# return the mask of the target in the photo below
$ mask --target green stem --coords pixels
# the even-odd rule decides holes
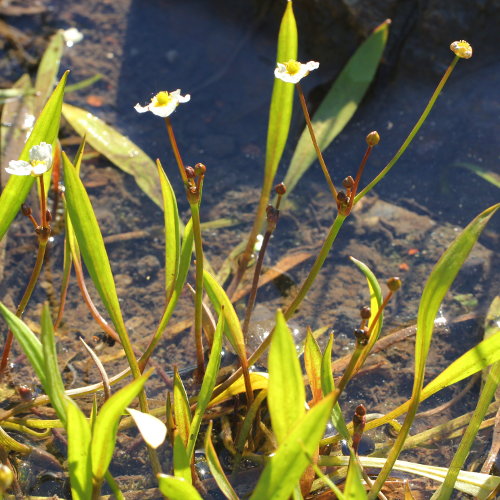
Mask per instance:
[[[402,155],[410,144],[422,126],[434,105],[442,89],[446,83],[454,68],[459,58],[456,56],[447,69],[435,90],[422,114],[406,139],[395,155],[381,172],[356,196],[353,204],[355,204],[381,181]]]
[[[203,251],[201,231],[200,221],[199,204],[196,202],[190,202],[191,211],[193,223],[193,233],[195,248],[196,270],[195,308],[195,337],[197,361],[197,377],[201,380],[205,371],[203,351],[202,332],[202,315],[203,311],[202,307],[203,291]]]
[[[332,194],[334,201],[338,200],[337,199],[337,191],[329,173],[316,139],[313,127],[311,121],[306,102],[304,94],[302,89],[300,83],[296,83],[296,88],[298,92],[299,98],[304,116],[317,157],[326,180],[329,188]]]

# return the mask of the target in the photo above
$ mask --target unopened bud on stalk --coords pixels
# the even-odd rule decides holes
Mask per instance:
[[[366,320],[370,318],[371,316],[371,311],[370,307],[366,306],[365,306],[360,309],[360,315],[362,319]]]
[[[344,188],[348,189],[352,189],[352,188],[354,185],[354,180],[352,176],[348,176],[343,180],[342,184]]]
[[[366,137],[366,141],[368,145],[368,146],[372,147],[376,146],[379,142],[380,141],[380,137],[377,131],[371,131]]]
[[[206,167],[205,165],[201,163],[197,163],[195,166],[195,174],[198,175],[205,175],[206,171]]]
[[[49,222],[53,219],[52,218],[50,210],[46,210],[46,212],[45,213],[47,222]]]
[[[32,210],[31,209],[28,205],[24,204],[22,204],[21,207],[22,214],[25,216],[29,216],[32,214]]]
[[[196,177],[195,176],[195,171],[192,166],[187,166],[185,169],[186,175],[188,179]]]
[[[343,191],[339,191],[337,194],[337,202],[340,203],[348,203],[349,199],[345,192]]]
[[[12,471],[7,465],[1,464],[0,465],[0,493],[3,497],[3,494],[11,485],[14,479],[14,475]]]
[[[286,192],[286,188],[285,184],[281,182],[274,187],[274,189],[277,195],[284,195]]]
[[[354,334],[356,338],[356,341],[359,345],[364,346],[368,343],[368,330],[364,328],[362,329],[356,329],[354,330]]]
[[[400,288],[402,284],[401,280],[397,277],[392,277],[387,280],[387,286],[391,292],[395,292],[400,289]]]

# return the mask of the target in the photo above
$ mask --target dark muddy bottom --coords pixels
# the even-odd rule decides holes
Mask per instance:
[[[204,245],[209,263],[217,270],[233,247],[246,237],[256,205],[263,168],[268,102],[271,93],[278,19],[255,13],[251,5],[225,2],[121,1],[90,1],[85,3],[40,1],[41,13],[4,18],[32,38],[24,55],[6,42],[1,62],[5,86],[18,78],[42,52],[48,35],[57,28],[78,27],[85,40],[66,51],[61,67],[72,69],[72,83],[100,72],[105,78],[86,90],[70,95],[69,102],[88,109],[125,133],[153,158],[159,156],[177,192],[184,221],[188,212],[162,121],[135,113],[133,105],[146,102],[156,90],[180,88],[192,95],[192,101],[172,117],[186,164],[201,161],[209,167],[204,190],[202,222],[230,216],[239,222],[231,228],[206,230]],[[366,263],[383,283],[389,276],[400,275],[404,286],[389,306],[385,319],[386,331],[414,323],[425,280],[444,249],[473,217],[499,199],[497,188],[457,165],[468,161],[493,170],[498,155],[492,146],[498,137],[498,64],[484,63],[479,52],[471,61],[461,61],[423,129],[397,166],[346,222],[319,278],[290,324],[300,341],[307,326],[335,330],[335,358],[351,353],[359,308],[370,301],[365,279],[348,259],[351,255]],[[137,350],[143,352],[164,310],[162,213],[137,187],[132,179],[100,157],[85,164],[81,171],[105,237],[113,237],[107,246],[128,331]],[[337,182],[355,171],[363,153],[365,133],[377,128],[383,139],[368,162],[367,180],[385,165],[410,131],[438,81],[433,74],[397,66],[383,69],[354,118],[324,156]],[[268,270],[284,256],[302,252],[311,256],[259,290],[253,335],[264,335],[278,307],[286,306],[306,276],[333,219],[335,210],[318,166],[314,165],[285,204],[264,265]],[[447,325],[437,328],[428,363],[428,380],[481,339],[483,313],[498,290],[498,217],[486,230],[440,309]],[[384,413],[407,400],[411,393],[413,336],[369,358],[368,370],[351,383],[341,402],[347,419],[361,402],[373,413]],[[59,331],[60,359],[68,388],[98,382],[98,375],[77,339],[81,336],[88,340],[102,332],[88,312],[73,281],[70,287],[64,322]],[[192,299],[186,292],[154,357],[156,371],[147,388],[153,406],[162,406],[171,383],[161,372],[194,364],[194,340],[181,321],[192,316]],[[9,233],[0,300],[14,310],[21,296],[34,260],[36,241],[26,221],[19,216]],[[154,487],[144,446],[134,429],[121,434],[111,471],[126,491]],[[54,309],[58,303],[64,234],[56,234],[48,254],[45,272],[23,319],[37,332],[42,302],[48,300]],[[62,469],[30,458],[18,464],[26,469],[25,492],[49,495],[48,489],[65,496]],[[473,410],[480,386],[477,382],[466,397],[437,415],[415,421],[415,433]],[[437,465],[449,463],[457,442],[441,441],[430,448],[406,451],[401,458]],[[321,68],[304,83],[313,106],[344,61],[337,61],[338,67]],[[11,385],[29,384],[36,392],[38,385],[17,346],[12,354]],[[120,348],[101,345],[99,353],[110,375],[126,367]],[[303,123],[298,111],[278,178],[284,173]],[[424,402],[421,409],[431,409],[459,393],[467,380]],[[488,451],[491,432],[480,432],[470,463]],[[62,460],[66,443],[57,433],[43,447]],[[40,470],[54,475],[41,484],[34,481]],[[473,311],[475,316],[466,321],[453,321]],[[377,441],[388,439],[379,433],[370,437]],[[166,450],[162,450],[162,463],[169,463]],[[4,400],[10,405],[14,397],[9,392]],[[138,236],[128,234],[139,229],[147,232]],[[322,60],[319,53],[302,56]],[[235,306],[243,314],[244,299]],[[97,302],[97,294],[88,281],[92,296]],[[73,134],[64,126],[65,136]],[[326,344],[327,333],[319,341]]]

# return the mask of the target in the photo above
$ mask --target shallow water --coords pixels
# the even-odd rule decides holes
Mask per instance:
[[[162,120],[134,112],[135,102],[145,103],[156,91],[180,89],[192,94],[192,101],[178,109],[172,119],[185,163],[204,162],[208,169],[204,191],[202,221],[234,216],[242,222],[234,228],[207,231],[205,249],[214,269],[248,231],[262,176],[268,107],[275,56],[275,35],[279,21],[270,15],[256,16],[254,6],[246,2],[102,1],[89,1],[85,5],[74,2],[42,2],[51,9],[43,17],[13,20],[26,30],[78,27],[85,39],[67,51],[61,65],[72,69],[72,83],[101,71],[106,77],[92,87],[68,97],[70,103],[85,107],[129,136],[153,158],[159,157],[177,191],[183,216],[188,212]],[[321,275],[294,319],[297,328],[328,326],[336,331],[336,356],[350,352],[358,308],[368,301],[365,280],[347,259],[350,254],[367,263],[381,280],[400,273],[405,285],[389,309],[387,324],[398,326],[414,320],[425,278],[443,250],[472,217],[498,200],[498,189],[466,170],[458,168],[455,163],[470,162],[494,170],[498,152],[493,147],[498,136],[498,67],[476,53],[472,61],[461,61],[423,129],[390,175],[376,189],[377,198],[368,199],[346,224]],[[161,314],[163,293],[161,211],[138,189],[132,179],[101,159],[84,166],[83,173],[105,236],[146,228],[148,237],[107,245],[128,328],[139,350],[143,349]],[[409,132],[439,80],[424,69],[385,65],[351,123],[324,155],[337,183],[348,174],[353,175],[363,154],[365,133],[377,128],[383,138],[371,157],[365,174],[367,179],[383,168]],[[266,265],[271,265],[291,249],[310,251],[314,256],[333,219],[334,207],[316,164],[300,183],[282,212],[280,223],[271,244]],[[380,367],[354,383],[343,402],[347,416],[361,401],[373,412],[384,412],[407,399],[412,387],[411,340],[380,357]],[[458,294],[472,294],[481,313],[498,290],[498,257],[492,253],[498,246],[498,216],[460,275],[441,311],[449,320],[470,310],[455,298]],[[100,332],[78,299],[77,286],[72,286],[66,321],[62,329],[64,355],[78,371],[77,385],[96,381],[94,371],[75,340],[78,333],[88,338]],[[435,376],[445,364],[478,342],[482,327],[471,322],[438,335],[429,360],[429,376]],[[20,218],[9,238],[10,261],[7,265],[0,299],[13,306],[23,290],[15,266],[21,266],[35,248],[30,237],[22,238],[27,246],[19,251],[18,235],[29,230]],[[260,292],[260,319],[265,320],[287,302],[309,271],[311,259],[288,272],[285,286],[266,285]],[[155,357],[163,369],[192,364],[194,356],[190,335],[174,333],[170,328]],[[62,256],[62,238],[56,238],[46,273],[25,319],[38,322],[40,302],[58,293],[59,279],[56,272]],[[344,60],[335,67],[320,68],[303,83],[312,107]],[[284,174],[303,124],[297,107],[291,137],[278,177]],[[470,397],[427,425],[434,425],[474,408]],[[116,358],[118,348],[106,348],[101,354],[113,374],[124,361]],[[450,449],[442,447],[425,458],[440,465],[450,457]],[[164,398],[166,385],[157,375],[150,389],[152,397]],[[117,475],[137,474],[119,452]],[[187,294],[173,325],[191,308]],[[13,81],[21,74],[15,65],[4,79]],[[304,54],[303,60],[321,59],[321,53]]]

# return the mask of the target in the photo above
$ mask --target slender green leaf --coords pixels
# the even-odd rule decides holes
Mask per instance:
[[[351,256],[350,259],[360,270],[366,277],[369,289],[370,297],[371,318],[368,322],[368,326],[370,326],[378,311],[383,302],[382,291],[379,282],[367,265]],[[369,351],[378,338],[383,324],[383,314],[381,314],[377,324],[370,337],[369,344],[368,342],[369,349],[366,349]]]
[[[55,338],[53,326],[50,314],[49,305],[45,303],[42,309],[41,330],[42,352],[43,350],[46,379],[46,384],[44,384],[44,388],[51,402],[51,404],[65,428],[67,427],[67,417],[66,413],[68,404],[68,399],[64,392],[64,386],[58,364]]]
[[[332,333],[331,336],[323,354],[321,368],[321,384],[323,393],[325,396],[333,392],[335,387],[331,361],[334,338]],[[344,439],[350,442],[351,438],[346,425],[339,403],[337,401],[333,406],[331,418],[333,424],[335,428]]]
[[[191,414],[189,402],[186,391],[178,372],[176,366],[174,369],[174,392],[173,390],[174,408],[175,424],[184,445],[187,449],[190,434],[191,418]]]
[[[235,445],[237,451],[239,455],[237,459],[239,463],[239,461],[243,452],[245,443],[247,439],[258,411],[262,403],[267,396],[267,390],[263,388],[258,394],[254,400],[250,408],[246,414],[242,425],[238,433]],[[234,468],[236,469],[236,463]]]
[[[200,391],[198,395],[196,409],[190,427],[190,431],[189,440],[187,448],[187,453],[189,460],[193,455],[203,416],[210,400],[215,386],[221,359],[222,344],[224,327],[224,315],[220,314],[214,335],[212,348]]]
[[[92,493],[92,473],[90,449],[91,437],[91,432],[89,423],[81,411],[76,404],[68,404],[67,411],[68,422],[67,426],[68,442],[68,466],[71,486],[72,498],[76,500],[90,500]]]
[[[432,337],[435,319],[442,301],[460,269],[473,247],[482,231],[495,212],[500,208],[500,203],[487,209],[480,214],[460,233],[443,254],[433,269],[424,288],[419,306],[417,321],[417,330],[415,344],[415,371],[413,388],[406,418],[384,466],[371,489],[369,495],[370,500],[374,500],[382,487],[403,447],[412,423],[417,411],[418,405],[422,398],[422,390],[424,379],[426,361]]]
[[[479,400],[473,415],[463,436],[459,446],[453,458],[444,481],[436,493],[433,495],[431,500],[442,500],[450,498],[459,473],[465,462],[468,456],[477,434],[500,382],[500,362],[496,362],[491,368],[486,379],[486,382],[481,392]]]
[[[372,34],[355,52],[336,80],[313,117],[312,122],[319,148],[322,152],[343,129],[350,120],[358,107],[374,77],[387,41],[390,23],[386,21],[376,28]],[[316,154],[311,142],[308,129],[304,129],[296,148],[284,180],[288,195],[307,170],[316,159]]]
[[[105,402],[96,418],[94,426],[91,448],[92,474],[97,481],[101,481],[110,464],[115,446],[118,427],[121,417],[125,410],[142,389],[151,372],[148,373],[136,379],[116,393],[109,399]]]
[[[269,377],[269,385],[267,402],[271,419],[273,431],[279,444],[283,443],[297,423],[305,415],[305,391],[302,373],[293,337],[286,323],[282,311],[278,310],[276,316],[276,325],[272,336],[268,359]]]
[[[158,418],[153,415],[136,410],[131,408],[127,408],[128,413],[130,414],[134,421],[145,442],[151,447],[155,449],[159,447],[164,442],[167,433],[167,429],[164,423]]]
[[[309,328],[308,327],[304,348],[304,364],[312,394],[314,402],[319,401],[322,396],[321,377],[322,355],[318,344]]]
[[[474,164],[464,162],[460,162],[455,165],[468,169],[468,170],[473,172],[480,177],[500,189],[500,175],[492,170],[487,170],[484,168]]]
[[[80,81],[74,84],[70,85],[67,86],[66,90],[66,94],[79,90],[83,89],[91,85],[100,80],[105,76],[99,73],[98,73],[93,76]]]
[[[192,483],[191,468],[191,463],[187,453],[185,445],[182,438],[176,429],[174,432],[173,457],[173,465],[174,475],[177,477],[182,478],[191,484]]]
[[[332,409],[333,401],[333,395],[329,395],[313,407],[300,421],[281,444],[274,455],[270,458],[263,471],[250,500],[266,499],[271,500],[288,500],[304,471],[310,463],[310,458],[316,449],[323,434]]]
[[[426,284],[422,295],[418,311],[415,356],[415,381],[414,390],[420,390],[419,385],[423,380],[424,367],[433,332],[435,319],[442,301],[445,295],[484,228],[496,211],[500,208],[500,203],[484,211],[473,220],[459,235],[443,254],[432,271]]]
[[[36,93],[35,106],[35,114],[38,114],[41,109],[52,92],[57,80],[56,80],[64,47],[64,43],[63,36],[61,31],[57,31],[51,38],[39,64],[35,81],[35,89]]]
[[[170,298],[174,290],[180,263],[180,245],[179,222],[179,216],[175,194],[159,160],[157,160],[157,168],[161,187],[163,203],[165,232],[165,287],[167,302]]]
[[[86,135],[88,143],[96,150],[105,156],[120,169],[133,176],[137,184],[141,189],[153,202],[162,208],[160,189],[153,173],[156,168],[154,162],[148,155],[129,139],[88,111],[65,103],[62,109],[63,116],[81,137]]]
[[[29,150],[35,145],[45,142],[51,144],[56,140],[58,134],[61,109],[65,86],[68,72],[65,72],[59,83],[35,123],[33,130],[25,144],[19,160],[29,161]],[[11,175],[0,197],[0,239],[2,239],[25,199],[33,184],[35,178],[31,176],[19,176]]]
[[[230,500],[238,500],[238,497],[232,486],[226,476],[221,465],[211,439],[212,429],[212,421],[210,421],[208,428],[205,434],[205,454],[209,468],[219,488],[226,498]]]
[[[230,342],[240,359],[246,358],[246,353],[244,340],[240,322],[238,317],[230,300],[224,290],[215,279],[208,271],[204,270],[203,276],[204,282],[204,287],[214,307],[220,316],[221,310],[222,306],[225,319],[225,332]]]
[[[108,257],[100,229],[87,193],[75,169],[65,154],[63,152],[63,162],[66,187],[66,205],[80,249],[84,262],[103,303],[107,310],[123,343],[125,343],[122,338],[126,333],[115,285]]]
[[[211,400],[209,406],[214,406],[233,398],[233,397],[246,391],[245,383],[243,377],[239,377],[235,382],[217,396]],[[251,386],[254,391],[262,389],[268,390],[269,375],[268,373],[260,372],[250,372],[249,374]]]
[[[292,115],[295,86],[275,78],[271,100],[268,129],[265,165],[265,177],[271,186],[275,176],[288,136]],[[289,1],[286,8],[280,27],[278,38],[277,57],[277,62],[282,63],[292,59],[297,60],[298,42],[297,28],[292,6],[293,2]]]
[[[171,500],[203,500],[199,493],[197,491],[192,485],[182,478],[163,474],[158,474],[158,481],[160,492]]]
[[[352,451],[350,449],[350,457],[345,487],[344,490],[344,498],[347,500],[362,500],[367,498],[366,491],[363,484],[362,475],[357,461]]]
[[[44,355],[41,343],[37,337],[23,321],[10,311],[0,302],[0,312],[3,316],[14,336],[21,346],[35,372],[43,386],[45,387],[47,382],[45,371]]]

